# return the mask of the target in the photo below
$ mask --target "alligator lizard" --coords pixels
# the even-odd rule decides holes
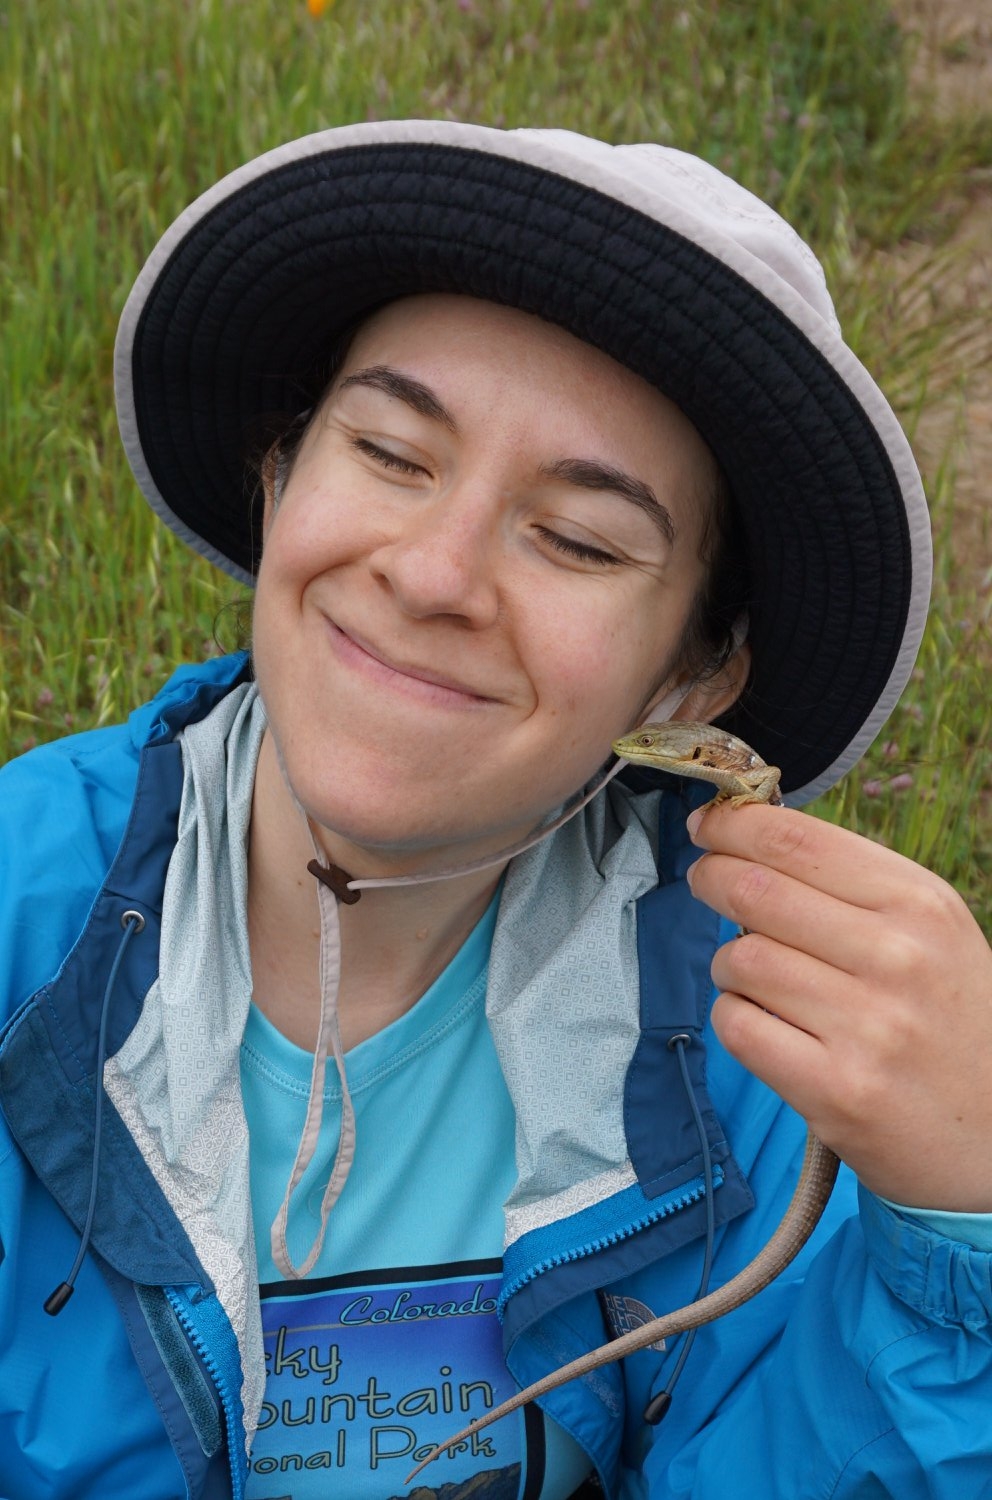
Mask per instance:
[[[821,1217],[837,1176],[838,1158],[809,1129],[804,1159],[796,1188],[781,1223],[756,1257],[724,1286],[689,1305],[648,1322],[569,1363],[522,1390],[438,1446],[407,1477],[406,1484],[439,1455],[514,1410],[566,1382],[644,1348],[721,1317],[756,1295],[784,1270],[806,1242]],[[645,725],[614,743],[613,751],[625,761],[710,782],[718,789],[710,804],[728,800],[735,807],[751,802],[780,804],[779,770],[765,763],[744,741],[706,724],[675,722]]]

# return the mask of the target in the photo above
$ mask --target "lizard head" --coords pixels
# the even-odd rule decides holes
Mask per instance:
[[[613,742],[612,749],[617,756],[635,764],[662,766],[684,763],[699,758],[707,747],[711,747],[715,736],[720,736],[710,725],[676,721],[643,725]]]

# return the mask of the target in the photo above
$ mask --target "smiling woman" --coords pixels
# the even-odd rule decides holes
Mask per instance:
[[[912,669],[926,611],[930,533],[910,449],[881,393],[843,342],[818,263],[781,218],[705,163],[664,147],[607,145],[566,134],[408,121],[324,131],[250,162],[190,206],[149,257],[121,319],[115,370],[122,438],[144,496],[170,527],[230,573],[257,583],[251,652],[183,669],[125,725],[37,750],[6,768],[0,786],[1,980],[0,1314],[15,1352],[0,1370],[0,1438],[6,1499],[318,1499],[332,1467],[348,1500],[388,1500],[454,1427],[550,1376],[543,1400],[443,1451],[437,1492],[556,1500],[604,1491],[631,1500],[957,1499],[984,1494],[991,1460],[992,956],[963,903],[931,873],[795,807],[843,775],[878,731]],[[566,1381],[558,1368],[738,1273],[782,1218],[807,1131],[847,1163],[826,1214],[789,1275],[763,1293],[761,1308],[664,1345]],[[707,789],[609,760],[618,735],[670,716],[721,723],[778,767],[789,807],[696,811]],[[253,477],[249,436],[276,413],[278,434]]]
[[[314,414],[276,506],[269,504],[255,611],[254,667],[288,783],[325,835],[334,862],[372,874],[424,866],[426,850],[440,866],[512,844],[597,772],[613,739],[677,684],[674,664],[686,621],[704,578],[700,547],[714,465],[700,438],[672,402],[613,360],[531,315],[463,297],[405,298],[371,320],[354,339],[339,377]],[[729,672],[720,686],[691,693],[697,709],[716,712],[734,696]]]

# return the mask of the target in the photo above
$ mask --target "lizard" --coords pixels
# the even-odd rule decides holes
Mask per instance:
[[[785,1269],[805,1244],[819,1220],[833,1188],[839,1166],[838,1157],[809,1129],[798,1184],[778,1228],[751,1262],[723,1286],[687,1306],[651,1320],[572,1361],[515,1394],[433,1449],[406,1478],[407,1484],[441,1453],[463,1442],[483,1428],[556,1387],[642,1349],[722,1317],[760,1292]],[[744,741],[709,724],[673,721],[645,725],[612,743],[613,752],[623,761],[712,783],[717,793],[705,807],[728,800],[734,808],[750,803],[781,804],[779,768],[767,765]]]

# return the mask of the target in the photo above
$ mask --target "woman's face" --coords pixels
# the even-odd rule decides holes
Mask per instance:
[[[279,505],[269,503],[254,619],[256,673],[285,774],[311,818],[352,845],[386,854],[446,847],[452,862],[507,845],[584,784],[609,755],[611,739],[633,726],[672,683],[666,675],[703,572],[698,543],[716,472],[708,450],[675,405],[612,359],[532,315],[463,297],[431,295],[394,302],[363,325],[301,448]]]

